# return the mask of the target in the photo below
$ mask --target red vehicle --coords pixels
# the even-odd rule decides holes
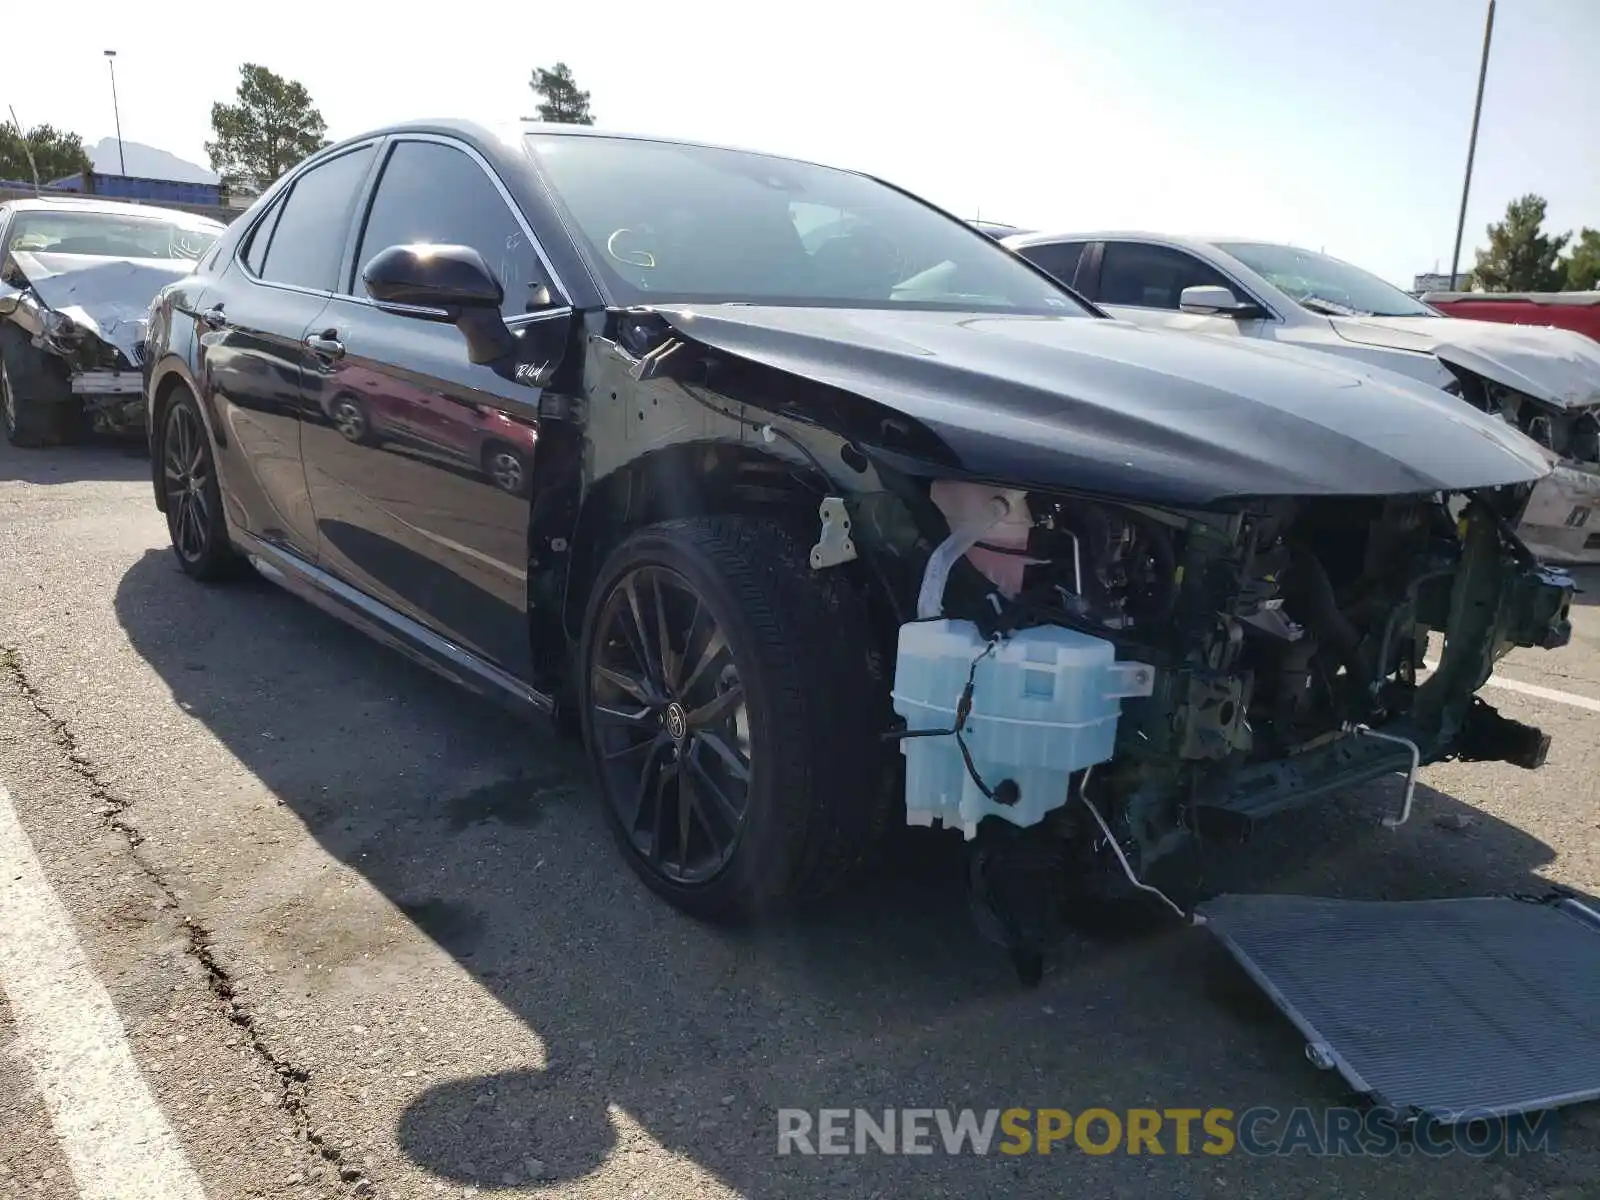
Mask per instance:
[[[1424,302],[1450,316],[1504,323],[1558,327],[1580,332],[1600,342],[1600,291],[1582,292],[1518,293],[1430,292],[1421,297]]]
[[[341,374],[343,386],[324,399],[327,418],[346,440],[361,445],[391,444],[460,462],[504,492],[519,496],[526,494],[537,432],[496,410],[477,407],[442,392],[413,387],[387,374],[352,365]]]

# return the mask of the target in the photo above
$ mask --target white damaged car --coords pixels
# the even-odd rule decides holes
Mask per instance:
[[[189,273],[226,228],[221,222],[179,211],[97,199],[41,198],[0,203],[0,424],[8,441],[20,447],[69,442],[92,427],[115,432],[143,427],[142,364],[146,313],[154,296],[166,284]]]
[[[1432,384],[1517,427],[1545,448],[1556,465],[1531,498],[1518,532],[1531,547],[1546,558],[1569,562],[1600,562],[1600,342],[1573,331],[1448,317],[1366,271],[1320,253],[1272,243],[1229,239],[1207,240],[1140,233],[1030,233],[1003,238],[1004,244],[1068,284],[1114,316],[1140,325],[1228,337],[1256,338],[1355,359]]]

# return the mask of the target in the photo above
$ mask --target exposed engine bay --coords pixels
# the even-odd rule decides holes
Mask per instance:
[[[1040,905],[1054,912],[1060,885],[1101,884],[1114,893],[1156,861],[1201,837],[1393,772],[1409,776],[1404,806],[1385,823],[1400,824],[1408,814],[1416,765],[1451,758],[1541,766],[1550,740],[1537,729],[1503,716],[1474,694],[1510,647],[1565,645],[1573,583],[1564,572],[1542,566],[1511,531],[1529,487],[1386,498],[1268,499],[1239,512],[1181,512],[1108,501],[939,482],[929,492],[965,553],[947,580],[930,580],[916,622],[902,628],[894,701],[909,727],[900,737],[908,762],[907,808],[912,823],[959,824],[973,846],[976,894],[1013,949],[1042,937]],[[947,704],[915,694],[941,674],[922,659],[968,652],[949,638],[953,629],[967,639],[974,661]],[[942,724],[953,728],[965,779],[954,782],[954,750],[934,750]],[[1039,773],[1041,741],[1066,747],[1055,774]],[[966,799],[922,796],[929,781]],[[1005,664],[1013,659],[1027,679],[1012,688]]]

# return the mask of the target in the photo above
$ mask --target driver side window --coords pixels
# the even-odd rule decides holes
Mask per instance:
[[[1221,286],[1237,294],[1237,289],[1220,273],[1192,255],[1170,247],[1132,242],[1106,242],[1104,249],[1097,301],[1104,304],[1179,311],[1181,291],[1192,286]]]
[[[437,142],[401,141],[394,146],[385,165],[368,212],[356,259],[352,293],[365,295],[360,271],[374,256],[390,246],[417,243],[466,245],[478,250],[504,288],[503,316],[507,319],[548,308],[552,300],[550,282],[534,248],[502,194],[481,165],[460,149]]]

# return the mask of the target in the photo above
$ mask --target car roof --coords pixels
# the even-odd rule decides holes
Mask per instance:
[[[681,137],[642,133],[584,125],[526,120],[489,123],[453,118],[414,119],[377,128],[341,140],[318,155],[381,137],[408,134],[430,134],[460,137],[483,148],[493,146],[517,154],[522,154],[522,140],[526,135],[537,134],[616,139],[729,151],[834,169],[851,170],[758,148],[700,141]]]
[[[127,216],[176,219],[188,222],[205,223],[225,227],[222,222],[203,215],[170,208],[92,197],[36,197],[6,201],[7,205],[15,211],[75,211]]]
[[[1218,237],[1179,235],[1133,230],[1101,230],[1097,231],[1073,231],[1037,232],[1008,236],[1002,240],[1009,246],[1018,247],[1046,243],[1104,241],[1140,241],[1193,249],[1233,242],[1251,242],[1261,244],[1274,244],[1261,239],[1227,236]]]

